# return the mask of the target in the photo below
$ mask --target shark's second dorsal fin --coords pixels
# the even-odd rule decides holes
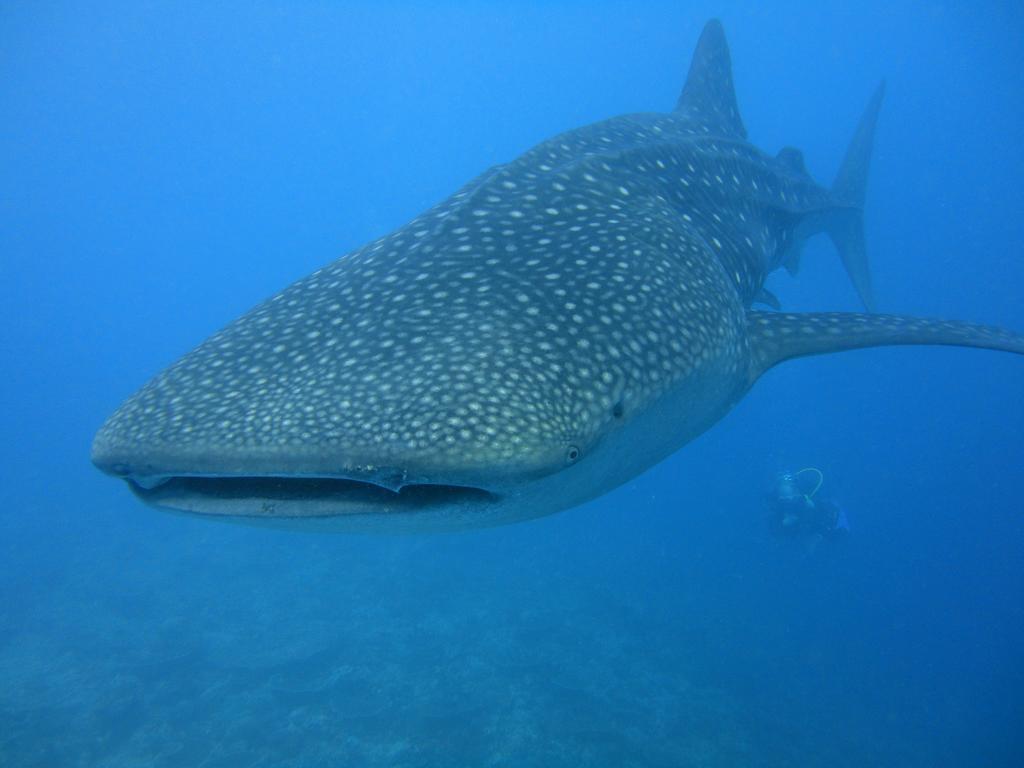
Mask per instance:
[[[705,26],[694,53],[687,79],[676,106],[676,112],[683,113],[711,134],[746,139],[747,134],[738,110],[733,83],[730,54],[721,23],[716,19],[711,19]]]
[[[793,147],[784,147],[778,153],[776,159],[789,170],[800,175],[807,175],[807,172],[802,151]]]

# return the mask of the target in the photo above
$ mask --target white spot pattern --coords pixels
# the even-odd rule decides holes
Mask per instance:
[[[682,114],[625,116],[567,133],[539,145],[512,163],[492,169],[407,225],[302,279],[216,334],[147,384],[106,423],[96,444],[138,451],[242,457],[299,451],[315,460],[300,469],[313,473],[350,470],[356,455],[365,467],[511,466],[552,469],[568,445],[587,451],[622,411],[643,406],[703,366],[718,365],[738,372],[745,364],[744,310],[787,244],[782,224],[788,212],[827,205],[827,194],[806,178],[795,176],[741,140],[715,138]]]

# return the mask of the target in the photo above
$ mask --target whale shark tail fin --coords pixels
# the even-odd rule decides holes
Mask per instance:
[[[1024,336],[998,327],[894,315],[848,313],[786,313],[747,311],[747,326],[751,353],[750,382],[778,363],[797,357],[830,353],[869,347],[893,345],[938,345],[972,347],[1003,351],[1024,355]]]
[[[863,212],[875,129],[886,86],[883,80],[876,89],[860,121],[831,189],[831,193],[836,206],[825,223],[825,228],[838,251],[843,264],[865,308],[869,311],[874,311],[875,304],[868,258],[865,245]]]

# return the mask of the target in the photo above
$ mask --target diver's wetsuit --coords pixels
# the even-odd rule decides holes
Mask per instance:
[[[845,517],[838,505],[831,501],[819,498],[815,499],[801,493],[793,491],[783,482],[767,499],[770,510],[769,525],[773,533],[777,535],[800,538],[818,535],[824,537],[845,533],[849,528]]]

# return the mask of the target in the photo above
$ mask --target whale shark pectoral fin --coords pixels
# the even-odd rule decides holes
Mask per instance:
[[[771,367],[791,358],[885,345],[939,345],[972,347],[1004,351],[1024,355],[1024,336],[999,327],[905,316],[850,313],[813,313],[797,314],[747,311],[747,328],[750,351],[750,379],[751,383]]]

